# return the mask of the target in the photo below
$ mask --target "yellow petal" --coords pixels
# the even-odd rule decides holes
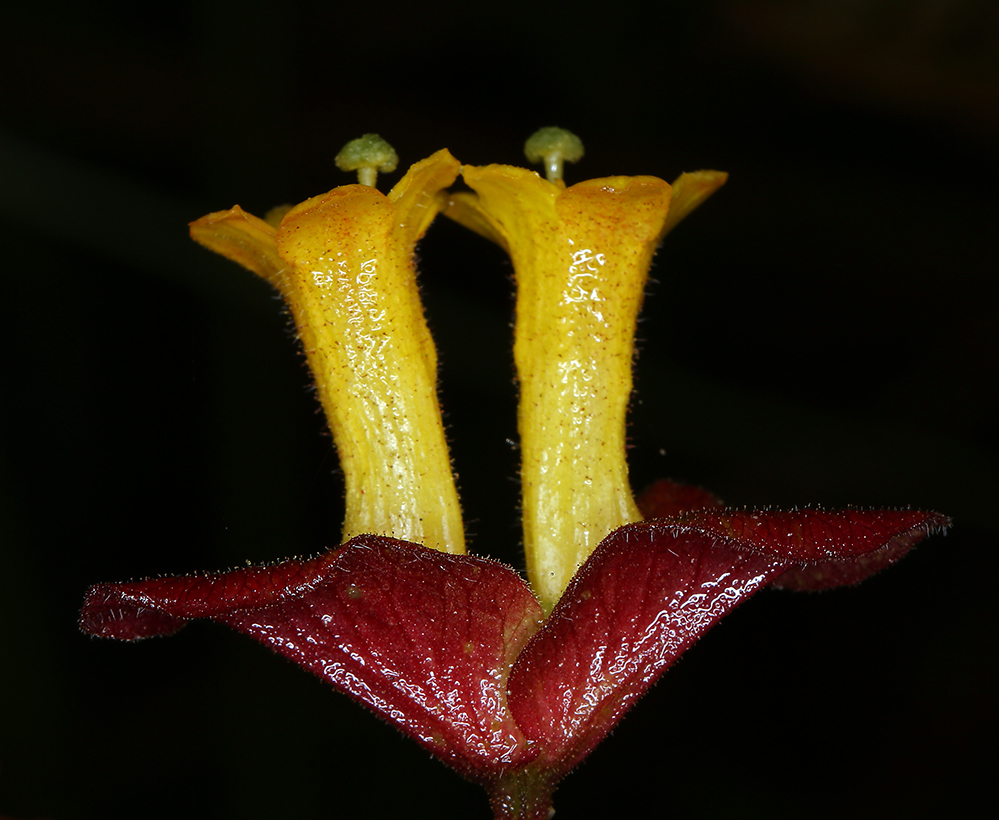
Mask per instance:
[[[728,174],[720,171],[707,170],[681,174],[672,184],[672,199],[668,215],[659,238],[661,239],[667,234],[681,221],[727,181]]]
[[[500,245],[512,253],[511,237],[527,236],[540,227],[543,221],[554,217],[554,202],[561,189],[543,179],[535,172],[513,166],[492,165],[483,167],[467,166],[462,167],[462,176],[476,194],[453,194],[444,215]]]
[[[415,163],[386,196],[395,206],[401,233],[398,240],[414,246],[425,233],[433,219],[446,203],[443,190],[453,183],[460,171],[460,164],[445,148],[424,160]]]
[[[244,211],[238,205],[229,210],[212,213],[190,223],[190,234],[194,240],[211,250],[239,264],[282,290],[284,265],[279,255],[275,239],[276,229],[266,222]]]

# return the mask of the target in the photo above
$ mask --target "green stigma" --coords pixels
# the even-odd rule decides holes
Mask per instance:
[[[548,182],[562,181],[564,161],[576,162],[584,156],[583,142],[570,131],[557,127],[544,127],[532,134],[525,143],[525,155],[530,163],[544,163]]]
[[[375,187],[378,172],[393,172],[398,165],[398,155],[389,143],[376,134],[369,133],[347,143],[335,158],[335,163],[340,170],[346,172],[357,171],[359,184]]]

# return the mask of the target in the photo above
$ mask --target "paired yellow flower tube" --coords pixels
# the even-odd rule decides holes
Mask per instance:
[[[630,396],[635,326],[652,257],[662,237],[725,180],[726,174],[708,171],[682,175],[672,186],[655,177],[616,177],[592,180],[566,188],[561,179],[543,180],[536,173],[510,166],[461,167],[445,150],[413,166],[387,196],[365,185],[347,185],[293,207],[276,228],[238,209],[208,215],[191,225],[194,239],[250,269],[278,288],[291,308],[341,459],[346,482],[345,540],[364,531],[388,535],[454,553],[465,551],[461,517],[436,395],[436,354],[422,313],[413,266],[414,247],[438,211],[501,245],[511,256],[518,286],[514,356],[520,384],[519,431],[521,436],[524,540],[529,580],[546,611],[552,608],[580,564],[610,531],[641,518],[630,491],[625,453],[625,417]],[[446,194],[459,171],[474,193]]]
[[[191,225],[192,238],[266,279],[280,291],[291,310],[340,458],[347,488],[343,540],[365,532],[386,535],[452,553],[464,553],[464,531],[437,396],[436,352],[424,318],[412,262],[415,245],[446,201],[442,191],[456,179],[460,165],[445,149],[412,167],[387,196],[366,185],[345,185],[289,209],[276,228],[236,208],[203,217]]]
[[[662,238],[691,206],[693,192],[705,196],[724,182],[725,175],[713,172],[685,175],[677,182],[680,217],[670,220],[672,189],[664,180],[647,176],[594,179],[566,188],[559,179],[552,183],[525,169],[507,166],[465,167],[461,174],[476,194],[455,194],[445,214],[506,248],[513,262],[517,286],[514,357],[520,384],[519,429],[521,444],[524,545],[530,582],[546,610],[553,606],[578,567],[612,530],[641,518],[630,489],[625,451],[626,413],[631,394],[635,328],[653,254]]]

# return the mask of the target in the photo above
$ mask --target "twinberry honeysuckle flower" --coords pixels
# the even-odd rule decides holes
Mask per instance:
[[[519,420],[524,540],[528,576],[544,607],[550,609],[583,561],[610,531],[641,518],[631,492],[625,455],[627,407],[631,396],[635,328],[653,254],[664,236],[691,210],[725,182],[727,175],[714,170],[682,175],[672,186],[655,177],[617,177],[589,180],[567,188],[558,178],[550,182],[525,169],[496,165],[479,168],[464,166],[462,175],[475,194],[455,193],[445,214],[494,241],[508,251],[516,271],[517,299],[514,355],[520,386]]]
[[[366,185],[347,185],[287,210],[276,227],[234,208],[193,222],[192,236],[272,282],[290,306],[347,478],[344,543],[315,558],[214,574],[95,585],[87,594],[80,622],[89,633],[127,640],[172,633],[194,618],[210,618],[257,638],[376,712],[465,776],[486,786],[496,818],[547,818],[558,780],[584,758],[683,651],[726,613],[767,584],[811,590],[855,582],[902,556],[915,542],[948,524],[940,514],[910,510],[750,511],[727,509],[705,491],[663,481],[633,500],[624,459],[624,415],[631,387],[634,327],[651,258],[663,235],[725,179],[715,171],[681,176],[672,186],[654,177],[616,177],[565,187],[559,178],[561,141],[537,150],[553,180],[506,165],[461,169],[474,194],[445,195],[460,166],[445,150],[414,166],[386,197]],[[503,245],[513,258],[518,288],[515,357],[519,379],[528,585],[512,568],[464,553],[460,515],[435,393],[436,359],[420,306],[412,261],[414,244],[443,206],[448,215]]]
[[[387,535],[459,554],[464,552],[464,532],[437,397],[436,352],[421,307],[413,262],[414,248],[445,201],[442,191],[456,179],[459,163],[445,149],[414,165],[386,196],[367,184],[345,185],[286,210],[275,227],[237,207],[203,217],[190,225],[193,239],[240,264],[274,285],[288,303],[337,448],[346,484],[346,512],[343,541],[364,532]],[[369,171],[355,155],[345,150],[348,169]],[[377,143],[375,166],[385,167],[384,149]]]

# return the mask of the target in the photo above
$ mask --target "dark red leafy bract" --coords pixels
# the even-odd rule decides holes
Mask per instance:
[[[950,523],[939,514],[907,510],[852,510],[742,511],[728,509],[704,490],[661,481],[640,498],[642,510],[661,517],[619,528],[608,536],[579,571],[542,628],[539,602],[511,569],[485,559],[444,554],[417,545],[372,535],[360,536],[320,557],[218,574],[94,586],[87,595],[80,625],[93,634],[128,640],[175,632],[191,618],[211,618],[249,634],[373,709],[460,772],[489,788],[496,817],[545,818],[556,782],[589,753],[678,656],[729,611],[770,582],[797,589],[819,589],[857,581],[902,556],[915,542]]]
[[[848,584],[898,557],[914,543],[948,523],[943,515],[914,511],[735,511],[708,506],[677,516],[624,526],[608,536],[576,575],[545,625],[522,652],[509,679],[510,706],[521,730],[540,747],[537,767],[546,767],[558,778],[583,759],[674,660],[725,614],[768,583],[790,571],[809,573],[798,566],[811,562],[849,567],[840,574]]]
[[[733,548],[787,561],[790,567],[775,579],[774,585],[790,589],[817,590],[856,583],[899,560],[915,544],[934,532],[949,527],[949,518],[937,513],[915,510],[836,510],[808,509],[789,511],[737,511],[725,509],[704,509],[680,516],[677,520],[679,527],[720,539]]]
[[[524,581],[510,569],[488,559],[451,555],[393,539],[365,534],[315,559],[242,569],[214,575],[156,579],[133,583],[95,585],[87,594],[80,625],[91,634],[128,640],[174,632],[189,618],[212,618],[256,638],[376,711],[472,780],[488,780],[501,769],[522,764],[532,756],[506,705],[506,684],[510,665],[541,622],[541,609]]]

